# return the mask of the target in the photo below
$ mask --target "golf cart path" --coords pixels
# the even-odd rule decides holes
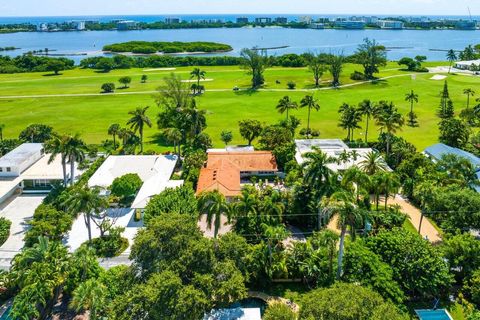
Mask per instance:
[[[4,96],[0,96],[0,99],[28,99],[33,98],[72,97],[88,97],[101,96],[124,95],[135,95],[154,94],[159,92],[155,90],[153,91],[147,91],[125,92],[101,93],[88,93],[66,94],[51,94],[29,95],[20,95]],[[260,92],[310,92],[317,91],[332,90],[351,87],[383,80],[400,77],[412,76],[414,74],[403,74],[401,75],[394,75],[381,78],[373,80],[364,81],[342,85],[335,87],[330,87],[307,89],[297,89],[293,90],[287,89],[260,89],[254,90]],[[232,91],[232,89],[210,89],[206,92],[228,92]]]

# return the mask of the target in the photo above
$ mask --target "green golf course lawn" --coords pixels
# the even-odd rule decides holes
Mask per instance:
[[[17,137],[21,130],[31,123],[43,123],[53,126],[56,131],[64,133],[81,133],[87,143],[99,143],[107,138],[107,129],[111,123],[125,124],[128,118],[127,112],[141,106],[150,106],[149,115],[154,123],[159,110],[154,101],[153,95],[165,76],[172,72],[178,73],[187,81],[192,68],[182,68],[172,70],[143,70],[139,69],[115,70],[108,73],[101,73],[91,70],[77,69],[66,71],[57,76],[42,73],[10,74],[0,75],[0,108],[2,115],[0,122],[5,124],[4,137],[9,138]],[[330,76],[327,71],[323,79],[325,83],[321,90],[312,91],[322,107],[319,112],[312,112],[311,127],[320,130],[320,138],[344,138],[346,134],[338,125],[338,108],[343,102],[357,104],[364,99],[393,101],[405,116],[411,107],[404,99],[406,93],[413,89],[419,96],[419,102],[415,107],[420,126],[416,128],[405,127],[399,134],[421,149],[437,141],[438,136],[436,111],[439,104],[439,93],[442,89],[443,81],[430,80],[433,74],[420,73],[412,77],[411,73],[399,70],[399,66],[392,62],[381,70],[377,77],[392,77],[372,83],[356,83],[348,78],[355,69],[361,71],[361,65],[345,65],[341,83],[353,85],[334,90],[327,87]],[[221,130],[231,130],[234,135],[233,143],[243,143],[238,131],[238,121],[246,118],[256,119],[269,124],[276,122],[284,116],[276,112],[275,107],[281,97],[288,95],[298,102],[314,84],[311,74],[306,68],[270,68],[265,73],[266,84],[263,90],[256,92],[248,91],[249,77],[240,67],[202,67],[208,80],[203,83],[207,90],[205,94],[197,98],[199,108],[207,110],[207,133],[211,135],[216,146],[221,146],[220,135]],[[480,78],[471,76],[450,74],[447,78],[451,96],[457,113],[466,106],[466,97],[462,90],[469,87],[475,90],[480,83]],[[114,82],[119,88],[118,78],[129,75],[133,78],[129,88],[116,90],[115,94],[100,94],[100,86],[106,82]],[[146,149],[165,150],[166,146],[158,140],[158,130],[155,125],[145,131]],[[302,127],[306,127],[307,109],[299,109],[290,113],[302,119]],[[288,81],[294,81],[297,85],[297,90],[287,90]],[[376,139],[378,131],[372,126],[368,137]],[[140,83],[141,74],[149,75],[147,83]],[[363,129],[355,132],[355,138],[363,137]],[[235,85],[243,89],[237,92],[232,90]],[[446,65],[446,63],[429,63],[429,65]]]

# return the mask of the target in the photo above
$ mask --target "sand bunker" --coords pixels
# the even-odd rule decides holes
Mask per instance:
[[[444,75],[439,75],[437,74],[430,78],[430,80],[438,80],[436,81],[441,80],[443,80],[448,77]]]

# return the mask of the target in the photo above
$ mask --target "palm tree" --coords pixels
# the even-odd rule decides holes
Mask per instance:
[[[406,94],[405,97],[405,101],[406,101],[410,102],[410,113],[413,113],[413,109],[414,103],[418,103],[418,94],[416,94],[412,89],[411,92]]]
[[[70,164],[70,184],[73,185],[75,177],[75,162],[79,163],[85,159],[85,154],[88,150],[87,146],[81,138],[79,134],[72,135],[64,137],[65,140],[65,156]]]
[[[310,117],[311,109],[313,109],[316,111],[318,111],[320,109],[320,105],[318,104],[316,99],[312,96],[314,95],[307,95],[301,100],[300,105],[301,108],[307,107],[308,109],[307,131],[307,133],[310,137]]]
[[[338,215],[338,225],[341,231],[340,234],[340,239],[337,270],[337,279],[340,279],[343,273],[343,260],[345,239],[347,227],[350,227],[353,236],[356,227],[363,222],[365,216],[364,212],[357,207],[355,195],[350,191],[342,189],[332,194],[331,197],[325,200],[323,205],[330,211],[332,215]]]
[[[3,132],[5,128],[5,124],[0,124],[0,141],[3,141]]]
[[[214,238],[217,238],[218,233],[221,226],[221,220],[222,214],[226,214],[229,221],[230,221],[230,208],[224,196],[220,192],[216,191],[204,192],[199,195],[198,201],[199,219],[204,215],[206,215],[208,229],[212,229],[212,223],[214,226]]]
[[[388,166],[379,152],[371,151],[365,155],[365,157],[359,164],[360,169],[364,172],[369,175],[373,175],[378,172],[382,171],[386,171],[388,168]]]
[[[454,61],[457,60],[457,56],[454,50],[452,49],[450,49],[447,53],[446,57],[450,64],[448,73],[450,74],[451,68]]]
[[[377,120],[377,124],[383,132],[384,129],[387,134],[386,143],[386,152],[388,158],[390,152],[391,136],[395,134],[399,129],[400,131],[404,123],[404,119],[402,115],[394,108],[390,108],[389,112],[383,112],[378,116]]]
[[[356,195],[357,203],[360,199],[360,194],[368,195],[368,191],[370,187],[371,183],[369,175],[355,166],[353,166],[344,171],[342,175],[342,180],[341,182],[343,187],[349,190],[354,190]]]
[[[288,121],[289,117],[288,116],[290,108],[291,109],[297,109],[298,107],[297,103],[291,100],[289,96],[286,96],[279,100],[279,101],[276,107],[276,108],[280,114],[282,114],[286,112],[286,118]]]
[[[107,288],[98,280],[93,278],[81,283],[78,287],[74,290],[72,299],[69,306],[77,312],[89,310],[89,319],[93,320],[97,320],[102,319],[100,313],[103,308],[105,308],[106,302],[106,297],[108,293]]]
[[[307,160],[303,163],[304,175],[304,181],[315,190],[320,191],[325,191],[333,172],[327,165],[336,163],[336,158],[330,157],[319,149],[314,147],[313,152],[309,152],[304,155],[304,158]]]
[[[127,125],[130,125],[130,128],[134,130],[135,133],[139,131],[140,139],[140,146],[141,148],[140,153],[143,153],[143,134],[145,125],[146,125],[151,128],[152,124],[150,118],[146,115],[146,111],[150,108],[148,106],[143,108],[138,108],[134,111],[130,111],[129,113],[132,117],[127,121]]]
[[[108,129],[108,133],[110,136],[111,134],[113,138],[114,148],[115,150],[117,147],[116,141],[116,137],[121,129],[121,128],[119,124],[112,124]]]
[[[180,146],[180,143],[182,139],[182,135],[181,131],[176,128],[168,128],[164,130],[164,134],[166,139],[174,144],[174,151],[178,156],[179,159],[180,157],[181,150]],[[178,152],[177,150],[178,147]]]
[[[369,122],[370,118],[374,115],[377,110],[375,103],[368,99],[365,99],[364,101],[359,104],[358,110],[361,115],[366,117],[365,139],[365,143],[368,143],[368,138]]]
[[[354,129],[359,129],[361,128],[358,123],[361,121],[361,113],[354,107],[344,102],[340,107],[338,111],[341,115],[338,126],[342,128],[347,130],[347,140],[352,141],[354,137]]]
[[[389,197],[393,194],[393,195],[397,193],[401,185],[401,184],[398,178],[394,173],[388,172],[385,172],[381,173],[381,177],[380,181],[382,182],[381,187],[383,191],[385,197],[384,201],[385,209],[387,209],[388,201]]]
[[[76,215],[83,213],[86,227],[87,227],[88,233],[89,243],[92,239],[91,228],[91,218],[93,214],[98,214],[107,208],[108,204],[106,198],[101,196],[99,188],[93,188],[91,189],[85,186],[81,187],[74,188],[72,192],[70,192],[65,200],[62,205],[66,208],[66,210]]]
[[[200,87],[200,82],[203,78],[204,81],[205,79],[206,72],[205,71],[198,68],[194,68],[194,70],[190,73],[191,79],[195,78],[197,81],[197,85],[194,93],[195,95],[197,89],[198,91]]]
[[[58,155],[61,155],[61,159],[63,178],[63,185],[66,187],[68,183],[67,171],[66,164],[67,166],[66,143],[68,140],[68,136],[59,136],[55,135],[54,137],[46,142],[44,146],[46,152],[51,154],[48,161],[49,164],[55,160]]]
[[[470,88],[466,88],[466,90],[465,88],[463,92],[466,96],[467,94],[467,108],[465,109],[469,110],[470,98],[471,96],[472,98],[475,94],[475,91],[474,90]]]

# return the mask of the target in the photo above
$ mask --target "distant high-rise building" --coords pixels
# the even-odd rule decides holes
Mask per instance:
[[[460,20],[455,22],[455,27],[456,29],[465,30],[475,30],[477,27],[477,23],[476,21],[466,20]]]
[[[170,18],[166,18],[165,21],[166,24],[178,24],[180,23],[180,19],[178,18],[168,17]]]
[[[310,16],[304,16],[300,17],[300,22],[304,23],[309,24],[312,22],[312,17]]]
[[[259,17],[255,18],[255,23],[260,24],[270,24],[272,22],[272,18],[266,17]]]
[[[336,21],[335,23],[335,27],[345,29],[364,29],[365,27],[365,22],[361,21],[350,21],[346,20],[348,21]]]
[[[274,21],[276,22],[274,23],[282,24],[286,24],[288,23],[288,19],[285,17],[276,17]]]
[[[138,24],[136,21],[128,20],[125,20],[117,22],[117,30],[123,31],[128,30],[134,29],[136,28]]]
[[[397,30],[405,28],[404,27],[404,23],[400,21],[388,20],[379,20],[377,23],[378,26],[382,29],[393,29]]]
[[[249,21],[248,17],[237,17],[236,19],[236,23],[239,24],[248,24],[249,22]]]

